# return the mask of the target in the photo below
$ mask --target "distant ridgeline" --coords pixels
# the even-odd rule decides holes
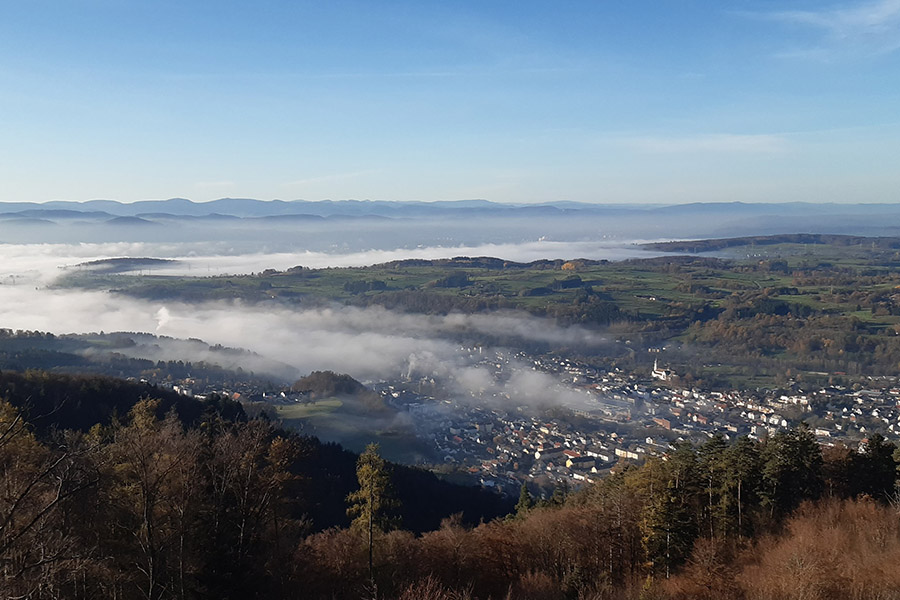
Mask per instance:
[[[577,259],[572,260],[554,259],[543,259],[525,263],[505,260],[492,257],[456,257],[447,259],[406,259],[388,262],[377,266],[390,268],[421,267],[469,268],[482,269],[552,269],[573,270],[577,267],[586,267],[609,264],[609,260],[599,260]]]
[[[122,273],[141,270],[147,270],[169,266],[175,266],[181,263],[177,260],[143,257],[138,258],[125,257],[102,259],[79,263],[65,269],[85,269],[90,270],[96,273]]]
[[[258,374],[241,368],[229,369],[201,360],[193,362],[178,360],[151,360],[139,356],[159,354],[160,345],[177,345],[184,355],[205,353],[212,361],[218,360],[229,363],[241,363],[254,356],[250,351],[209,345],[197,339],[184,340],[136,332],[119,332],[59,335],[34,331],[16,331],[0,328],[0,370],[23,371],[33,369],[65,373],[91,374],[158,381],[170,378],[176,380],[189,377],[214,387],[228,387],[238,381],[262,388],[273,382],[282,384],[276,376],[262,373]]]
[[[769,246],[781,244],[797,244],[808,245],[813,244],[840,247],[860,246],[881,249],[900,249],[900,237],[868,237],[832,234],[781,234],[783,235],[759,236],[685,241],[659,242],[642,244],[644,248],[669,252],[704,253],[730,248],[746,246]]]

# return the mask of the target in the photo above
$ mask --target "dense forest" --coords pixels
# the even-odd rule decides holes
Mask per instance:
[[[5,399],[0,406],[0,559],[4,574],[1,597],[67,598],[74,597],[252,597],[274,587],[273,565],[284,559],[285,545],[294,546],[304,535],[350,524],[345,498],[356,488],[356,456],[337,446],[282,430],[268,420],[248,419],[238,403],[214,396],[203,403],[142,384],[91,376],[67,376],[35,371],[22,373],[0,372],[0,391]],[[396,518],[410,531],[420,532],[437,528],[442,519],[457,513],[470,525],[508,513],[513,503],[489,491],[449,484],[420,469],[386,465],[398,503]]]
[[[577,492],[559,488],[550,499],[534,499],[524,485],[515,508],[492,494],[442,483],[428,473],[386,464],[371,447],[360,457],[281,430],[266,420],[248,420],[239,405],[220,399],[204,404],[111,379],[3,372],[0,381],[5,399],[0,407],[0,562],[4,598],[422,598],[626,599],[635,598],[887,598],[900,596],[900,521],[896,507],[898,453],[895,445],[875,434],[857,449],[819,446],[806,427],[778,434],[761,443],[745,438],[729,443],[717,436],[698,446],[683,443],[637,467],[620,466],[613,475]]]

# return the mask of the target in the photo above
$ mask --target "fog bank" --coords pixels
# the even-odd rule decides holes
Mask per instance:
[[[511,360],[498,379],[475,363],[496,350],[488,346],[471,347],[480,340],[502,339],[516,345],[536,342],[600,352],[610,344],[602,334],[579,326],[561,327],[550,320],[515,312],[469,315],[420,315],[395,312],[381,307],[362,308],[342,306],[296,310],[230,302],[191,304],[172,302],[150,302],[102,292],[41,288],[23,285],[1,285],[0,290],[0,324],[9,329],[47,331],[56,334],[124,331],[149,333],[176,338],[198,338],[208,344],[244,348],[255,354],[211,352],[200,344],[161,340],[151,346],[116,349],[133,357],[161,360],[205,361],[233,369],[238,367],[288,382],[315,370],[333,370],[366,381],[412,377],[436,377],[453,383],[459,396],[508,396],[513,404],[530,404],[553,399],[554,377],[530,372],[530,367]]]
[[[143,274],[202,276],[255,273],[272,268],[282,271],[295,266],[314,268],[341,267],[358,267],[405,259],[436,259],[463,256],[488,256],[516,262],[529,262],[549,258],[572,259],[576,258],[617,260],[654,256],[660,253],[642,250],[635,242],[594,241],[590,242],[559,242],[546,240],[504,244],[485,244],[473,246],[431,246],[416,248],[373,249],[353,252],[300,250],[271,252],[261,251],[246,253],[239,247],[220,242],[164,243],[135,242],[64,244],[0,244],[0,284],[27,283],[34,285],[48,285],[58,277],[90,261],[122,257],[147,257],[176,260],[172,264],[141,270]]]

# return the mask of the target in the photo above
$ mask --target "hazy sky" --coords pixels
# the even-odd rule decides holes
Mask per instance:
[[[418,200],[477,198],[511,202],[571,200],[604,202],[783,201],[894,202],[900,196],[900,0],[858,2],[713,0],[376,1],[0,0],[0,201],[111,198],[125,201],[180,196],[202,201],[222,197]]]

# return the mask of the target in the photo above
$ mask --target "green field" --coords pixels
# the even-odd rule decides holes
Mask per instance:
[[[318,418],[332,414],[343,406],[343,402],[337,398],[305,403],[298,403],[287,405],[275,405],[276,412],[279,418],[286,420],[292,420]]]
[[[900,365],[900,239],[802,235],[652,244],[660,258],[616,262],[546,260],[525,264],[487,258],[400,261],[361,268],[293,269],[227,277],[171,277],[73,273],[63,278],[58,285],[106,289],[139,298],[193,302],[229,299],[299,308],[338,304],[365,307],[375,305],[406,312],[432,314],[471,313],[514,308],[550,318],[562,325],[576,324],[613,330],[618,340],[631,344],[630,356],[638,365],[646,361],[633,349],[652,344],[684,349],[684,353],[670,352],[665,360],[696,377],[725,383],[757,383],[754,367],[770,382],[780,372],[782,381],[794,376],[787,373],[822,372],[854,376],[894,374]],[[312,413],[292,418],[326,417],[336,410],[324,406],[301,409]],[[665,251],[704,250],[703,256],[670,255]],[[711,363],[733,365],[733,370],[702,367]]]
[[[370,443],[378,443],[382,455],[390,460],[407,464],[427,463],[432,462],[431,448],[419,439],[412,428],[397,426],[392,414],[384,416],[361,415],[347,412],[345,403],[336,397],[313,402],[274,406],[277,415],[287,427],[296,429],[303,433],[315,436],[324,441],[340,442],[345,448],[359,453]]]

